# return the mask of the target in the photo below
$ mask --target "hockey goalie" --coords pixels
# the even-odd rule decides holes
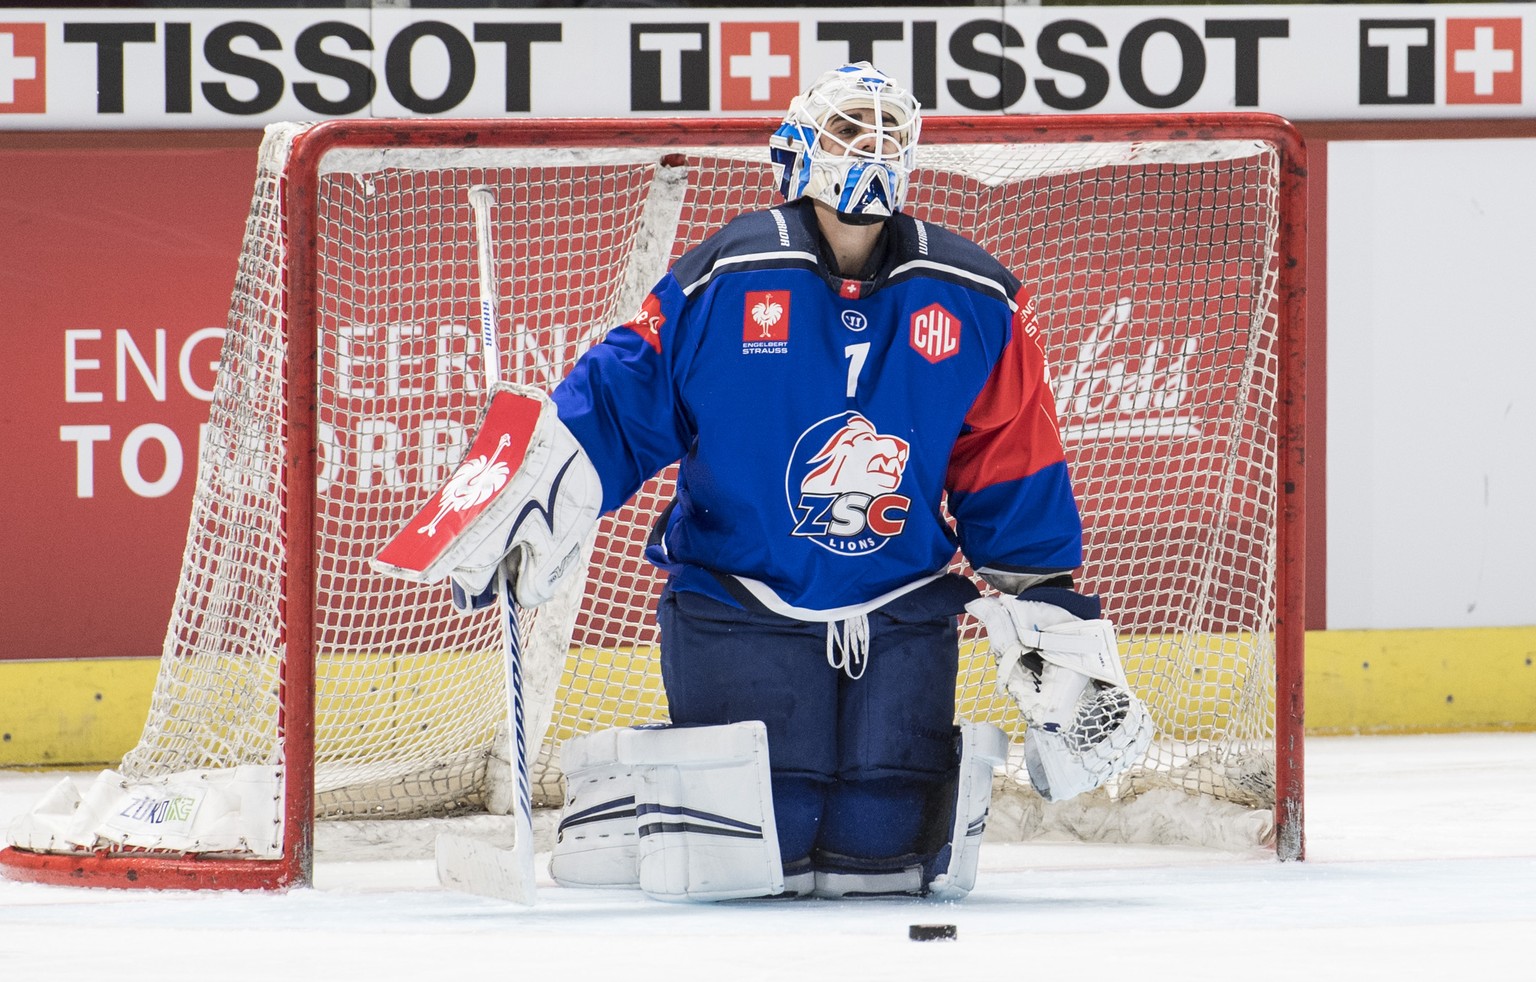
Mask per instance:
[[[1029,289],[1010,271],[962,235],[902,211],[920,142],[921,112],[910,93],[867,62],[828,71],[794,101],[769,143],[784,203],[737,217],[676,261],[633,316],[585,354],[552,394],[514,386],[498,388],[469,462],[403,535],[418,539],[418,554],[380,557],[385,568],[422,580],[450,577],[462,604],[476,607],[502,575],[525,606],[547,599],[600,514],[620,508],[654,474],[679,461],[676,497],[652,530],[645,553],[668,577],[656,612],[670,725],[601,730],[565,742],[561,762],[568,788],[550,872],[562,885],[632,885],[661,900],[710,900],[791,895],[963,897],[973,888],[994,773],[1008,750],[1001,730],[956,718],[957,619],[968,611],[985,625],[1000,681],[1028,723],[1025,751],[1031,782],[1053,801],[1094,789],[1138,762],[1150,744],[1151,720],[1127,685],[1111,624],[1072,579],[1082,560],[1082,530]],[[993,591],[947,572],[958,548]]]

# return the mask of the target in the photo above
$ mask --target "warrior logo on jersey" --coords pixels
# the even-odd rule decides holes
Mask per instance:
[[[903,530],[911,499],[898,493],[911,449],[907,441],[879,432],[871,421],[856,412],[849,412],[822,420],[805,431],[797,441],[786,472],[787,501],[795,524],[792,534],[814,540],[820,546],[838,554],[863,555],[879,549]]]

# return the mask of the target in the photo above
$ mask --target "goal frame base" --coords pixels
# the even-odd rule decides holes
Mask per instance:
[[[88,852],[74,853],[46,853],[14,847],[0,848],[0,864],[6,879],[48,885],[77,886],[124,889],[248,891],[282,892],[312,883],[309,865],[291,859],[253,860],[230,858],[206,858],[193,854]]]

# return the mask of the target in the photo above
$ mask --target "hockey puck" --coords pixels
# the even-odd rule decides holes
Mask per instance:
[[[957,926],[953,924],[911,924],[909,928],[909,940],[919,941],[952,940],[957,939]]]

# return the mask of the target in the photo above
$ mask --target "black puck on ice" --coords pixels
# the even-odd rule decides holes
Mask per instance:
[[[957,939],[957,926],[953,924],[911,924],[909,928],[909,939],[916,941],[951,940]]]

